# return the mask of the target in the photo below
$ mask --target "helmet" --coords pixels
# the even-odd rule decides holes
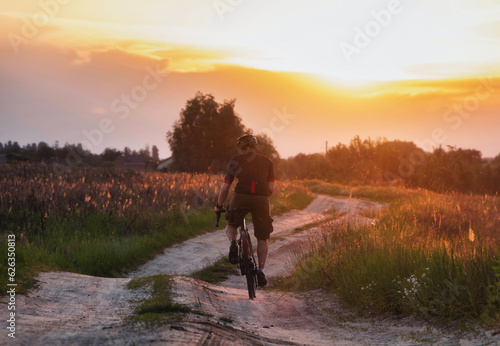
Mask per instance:
[[[256,148],[257,146],[257,141],[256,137],[250,134],[245,134],[237,139],[237,145],[240,150],[245,150],[249,148]]]

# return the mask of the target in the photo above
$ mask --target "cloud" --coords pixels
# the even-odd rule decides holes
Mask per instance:
[[[496,18],[491,20],[475,25],[475,32],[479,35],[485,39],[491,40],[492,44],[496,43],[497,45],[500,40],[498,33],[500,32],[500,21]],[[497,11],[497,17],[500,13],[500,11]]]
[[[213,50],[208,48],[192,47],[185,45],[181,45],[140,41],[134,41],[130,40],[117,42],[113,45],[114,49],[110,49],[95,47],[90,47],[88,51],[80,49],[78,53],[80,57],[84,54],[86,63],[98,62],[97,60],[108,59],[112,64],[117,55],[122,55],[127,58],[118,61],[131,67],[138,66],[143,66],[145,61],[154,61],[163,65],[163,69],[173,72],[193,72],[210,71],[214,70],[215,66],[222,63],[227,60],[237,56],[237,52],[221,51]]]

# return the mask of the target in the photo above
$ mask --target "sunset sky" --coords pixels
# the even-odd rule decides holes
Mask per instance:
[[[500,2],[496,0],[358,0],[354,1],[236,0],[24,0],[20,2],[0,0],[0,142],[17,141],[22,145],[34,142],[83,143],[96,154],[108,147],[142,149],[146,144],[159,146],[161,158],[171,155],[165,137],[188,99],[198,91],[213,94],[217,101],[236,98],[236,110],[248,128],[270,135],[282,157],[324,151],[325,140],[331,145],[346,143],[355,136],[413,141],[428,151],[440,145],[479,149],[485,158],[500,154]]]

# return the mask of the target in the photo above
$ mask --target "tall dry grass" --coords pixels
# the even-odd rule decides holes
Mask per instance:
[[[390,312],[408,314],[415,314],[441,320],[472,320],[498,318],[500,297],[498,252],[500,241],[500,197],[456,194],[438,194],[423,190],[415,191],[400,189],[396,194],[393,190],[386,193],[398,196],[382,214],[375,225],[353,228],[337,224],[323,227],[321,236],[311,252],[298,261],[294,275],[287,281],[296,283],[303,288],[323,288],[337,293],[341,299],[359,311],[382,313]]]

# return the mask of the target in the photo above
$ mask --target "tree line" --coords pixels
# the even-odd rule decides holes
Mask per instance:
[[[410,141],[378,139],[361,139],[358,135],[347,144],[340,143],[329,149],[326,153],[302,154],[286,159],[281,159],[270,137],[264,134],[255,134],[259,143],[258,148],[261,153],[271,158],[275,164],[275,174],[278,179],[319,179],[349,185],[402,185],[412,188],[423,188],[441,192],[454,191],[468,193],[480,193],[497,194],[500,190],[500,154],[492,159],[484,159],[478,150],[456,148],[451,146],[434,148],[432,152],[426,152]],[[227,163],[238,153],[235,143],[238,136],[254,132],[245,126],[241,118],[235,111],[235,99],[217,102],[213,95],[199,92],[192,98],[187,101],[172,129],[166,133],[166,139],[171,149],[173,161],[168,170],[181,172],[220,173],[225,171]],[[157,146],[136,151],[126,147],[123,151],[107,147],[99,156],[83,149],[81,144],[73,145],[67,144],[60,148],[57,142],[52,147],[44,142],[36,143],[22,147],[16,142],[10,142],[0,144],[0,154],[6,154],[9,159],[38,161],[57,160],[62,163],[72,153],[78,153],[83,157],[82,163],[97,166],[102,166],[120,156],[138,156],[151,168],[155,167],[160,160]]]
[[[480,151],[476,150],[458,148],[451,146],[434,148],[432,152],[425,152],[414,143],[406,141],[379,139],[373,140],[369,138],[363,140],[357,136],[351,140],[349,144],[338,144],[330,149],[324,154],[299,154],[294,157],[280,161],[279,170],[284,178],[293,179],[320,179],[343,184],[366,185],[390,185],[397,184],[412,188],[423,188],[440,192],[456,191],[466,193],[480,193],[497,194],[500,190],[500,154],[492,159],[483,159]]]
[[[159,161],[159,151],[157,146],[153,145],[151,149],[148,145],[143,149],[137,150],[133,150],[127,147],[122,150],[111,148],[105,148],[101,154],[95,154],[83,148],[82,144],[69,144],[67,143],[63,146],[59,146],[58,140],[52,146],[42,141],[38,143],[33,143],[21,146],[18,142],[9,141],[5,143],[0,142],[0,154],[4,154],[8,161],[24,161],[54,163],[59,163],[64,164],[75,163],[75,158],[78,158],[78,164],[84,164],[92,166],[105,166],[122,156],[127,157],[138,157],[145,163],[147,167],[156,167]]]

